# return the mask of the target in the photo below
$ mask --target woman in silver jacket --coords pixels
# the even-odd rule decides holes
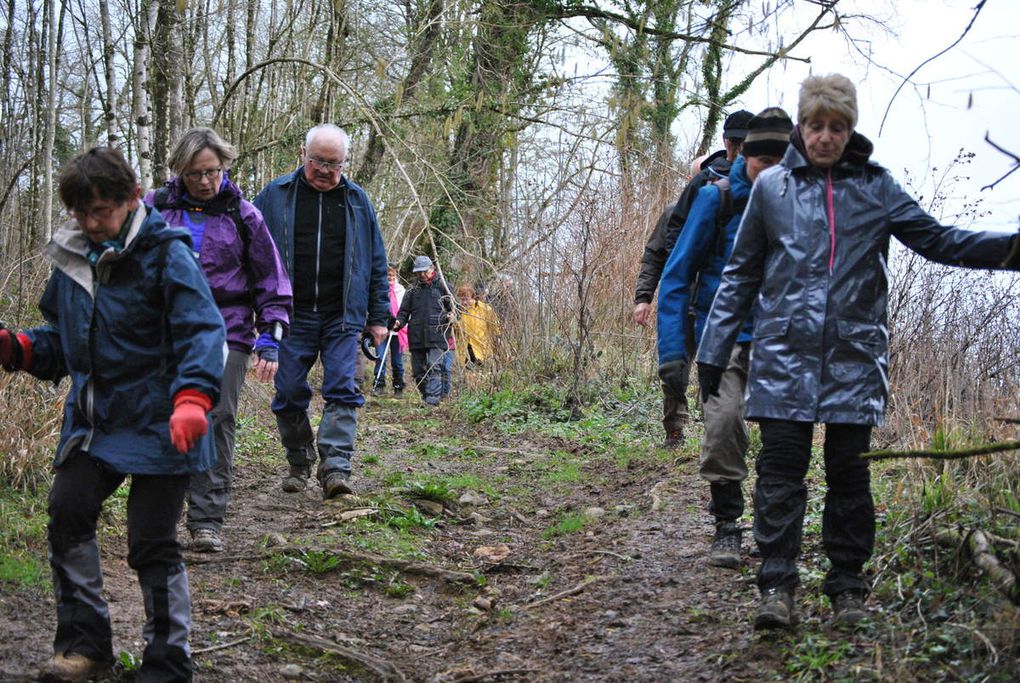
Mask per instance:
[[[862,570],[873,551],[875,520],[868,465],[857,456],[870,448],[871,429],[882,422],[888,394],[887,263],[890,236],[932,261],[974,268],[1001,268],[1015,236],[1003,233],[970,231],[941,225],[908,196],[885,169],[869,160],[873,145],[854,130],[857,120],[856,88],[845,76],[810,76],[801,85],[797,125],[782,163],[762,173],[753,189],[697,355],[703,398],[714,394],[743,319],[753,311],[755,320],[745,416],[760,423],[762,449],[758,459],[753,532],[763,560],[757,576],[761,597],[754,628],[788,627],[796,621],[793,602],[807,493],[805,485],[814,423],[826,423],[824,450],[827,489],[823,519],[823,544],[831,565],[822,587],[833,603],[835,623],[851,625],[865,618],[864,601],[870,588]]]

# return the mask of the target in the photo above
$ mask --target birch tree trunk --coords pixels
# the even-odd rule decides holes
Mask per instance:
[[[108,2],[99,2],[102,36],[103,57],[106,85],[106,97],[103,103],[107,130],[107,144],[112,147],[118,147],[122,137],[117,116],[118,102],[118,86],[114,63],[115,45],[113,41]]]
[[[160,7],[160,0],[142,0],[135,26],[134,59],[132,90],[133,95],[132,110],[135,127],[140,178],[140,183],[143,193],[148,191],[153,185],[152,122],[152,109],[149,88],[149,65],[151,50],[151,37],[154,31]]]
[[[58,80],[57,73],[60,63],[59,38],[65,14],[65,5],[62,1],[57,15],[57,0],[48,0],[48,10],[49,22],[47,33],[48,87],[45,135],[43,153],[44,183],[43,190],[44,208],[44,241],[48,241],[52,235],[53,229],[53,156],[56,122]]]

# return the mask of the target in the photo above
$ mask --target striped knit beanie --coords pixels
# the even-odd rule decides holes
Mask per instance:
[[[788,114],[781,108],[773,107],[764,110],[752,118],[748,125],[748,134],[744,140],[741,152],[745,157],[758,156],[769,156],[782,157],[785,153],[793,126],[792,122]]]

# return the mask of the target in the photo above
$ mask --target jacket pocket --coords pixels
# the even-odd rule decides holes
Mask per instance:
[[[753,336],[755,340],[773,337],[781,337],[786,336],[789,330],[790,320],[789,316],[760,319],[755,322]]]
[[[848,319],[837,319],[836,323],[838,337],[843,340],[877,346],[881,344],[883,340],[882,328],[879,324]]]

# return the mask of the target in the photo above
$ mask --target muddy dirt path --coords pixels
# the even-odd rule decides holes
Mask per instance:
[[[753,636],[748,618],[757,600],[750,566],[738,571],[711,568],[703,559],[712,531],[706,511],[707,488],[697,476],[693,447],[676,463],[673,454],[646,448],[605,450],[582,439],[522,434],[508,437],[488,424],[468,424],[447,406],[428,413],[408,398],[373,400],[361,418],[361,461],[356,464],[355,497],[323,502],[317,485],[300,494],[283,494],[278,487],[282,461],[270,427],[242,426],[242,446],[231,513],[224,534],[227,550],[219,555],[186,554],[192,590],[196,681],[367,681],[384,679],[422,681],[621,681],[758,680],[784,677],[770,641]],[[0,679],[26,680],[50,653],[55,611],[50,594],[5,591],[0,600]],[[140,656],[141,602],[133,574],[125,564],[123,539],[114,527],[102,539],[116,650]],[[130,661],[109,680],[132,680]],[[811,606],[801,616],[811,621]]]

